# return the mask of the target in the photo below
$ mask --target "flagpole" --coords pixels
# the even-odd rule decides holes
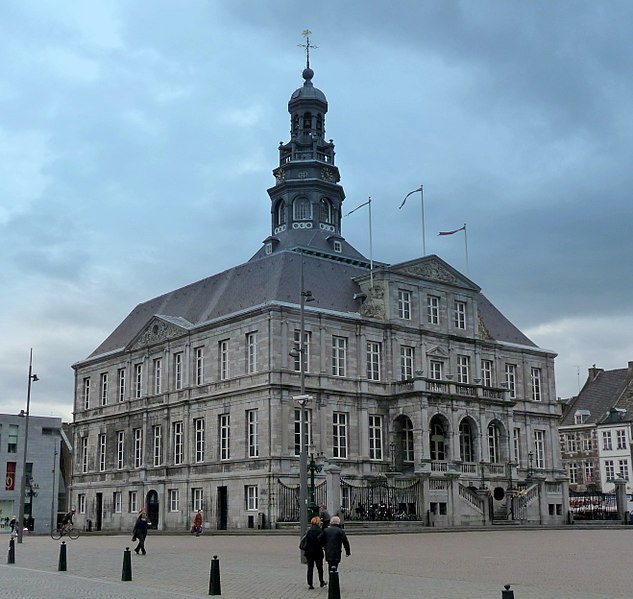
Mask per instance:
[[[345,216],[349,216],[354,212],[367,205],[369,208],[369,243],[370,265],[370,288],[374,289],[373,288],[373,246],[372,225],[371,196],[368,196],[368,201],[358,206],[352,210],[345,214]]]
[[[468,252],[467,231],[467,226],[465,222],[463,227],[464,231],[465,250],[466,268],[466,273],[468,277],[470,276],[469,271],[469,261]]]
[[[422,229],[423,253],[423,257],[427,256],[426,255],[426,247],[425,224],[425,219],[424,200],[423,185],[420,185],[421,201],[421,207]]]

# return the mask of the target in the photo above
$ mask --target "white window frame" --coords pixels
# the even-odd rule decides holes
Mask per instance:
[[[398,318],[405,320],[411,320],[411,292],[403,289],[398,289]]]
[[[490,422],[487,428],[489,462],[492,463],[497,464],[501,462],[501,432],[499,426],[496,422]]]
[[[197,347],[194,349],[195,359],[195,382],[196,386],[200,386],[204,384],[204,347]]]
[[[88,473],[88,438],[88,436],[81,437],[81,473]]]
[[[427,295],[427,323],[431,325],[440,325],[440,297],[433,295]]]
[[[247,374],[254,374],[257,370],[257,332],[251,332],[246,334],[247,362]]]
[[[108,402],[108,373],[101,373],[101,384],[100,388],[101,392],[101,406],[106,406]]]
[[[618,459],[618,466],[619,470],[617,475],[625,480],[629,480],[629,463],[627,459]]]
[[[259,434],[258,409],[251,409],[246,411],[247,436],[248,450],[248,457],[259,457]]]
[[[134,380],[135,388],[135,398],[139,400],[142,396],[142,384],[143,364],[139,363],[135,365],[135,382]]]
[[[531,377],[532,399],[534,401],[542,401],[542,369],[537,367],[531,367]]]
[[[119,368],[118,371],[118,401],[121,402],[125,401],[126,393],[126,368]]]
[[[168,493],[169,509],[170,512],[179,512],[179,489],[169,489]]]
[[[616,429],[616,448],[619,450],[627,450],[627,434],[626,430],[622,429]]]
[[[195,463],[201,463],[205,461],[205,418],[194,418],[195,444]]]
[[[414,346],[402,345],[400,347],[400,378],[404,381],[413,379],[415,356],[415,350]]]
[[[184,438],[183,421],[177,421],[173,423],[173,431],[172,435],[173,441],[173,461],[174,465],[181,465],[184,461]]]
[[[153,360],[154,380],[154,394],[159,395],[162,391],[162,358],[157,358]]]
[[[346,361],[347,355],[347,346],[348,340],[346,337],[338,336],[332,336],[332,375],[338,377],[343,377],[347,376],[347,365]]]
[[[333,412],[332,417],[332,431],[333,436],[332,443],[332,457],[339,459],[348,459],[348,417],[347,413],[341,412]]]
[[[602,446],[603,451],[609,451],[613,450],[612,434],[610,430],[606,430],[608,431],[602,431],[602,438],[603,444],[602,442],[603,448]]]
[[[80,514],[85,514],[86,512],[86,496],[84,493],[80,493],[77,497],[78,510]]]
[[[259,511],[259,500],[258,485],[245,485],[245,506],[247,511]]]
[[[454,327],[457,329],[466,330],[466,315],[467,305],[465,301],[459,300],[454,301]]]
[[[586,461],[584,465],[584,478],[586,483],[591,483],[593,482],[594,474],[594,466],[593,462],[589,461]]]
[[[493,383],[493,377],[494,365],[492,360],[486,359],[481,359],[481,365],[482,385],[485,387],[492,387]]]
[[[615,478],[615,467],[614,460],[605,460],[605,482],[612,482]]]
[[[521,430],[518,426],[513,429],[513,446],[514,460],[517,465],[521,463]]]
[[[383,417],[380,415],[369,415],[369,421],[368,425],[369,435],[369,460],[383,460]]]
[[[367,376],[368,380],[377,381],[381,381],[381,356],[382,350],[380,342],[372,341],[367,341],[367,348],[366,356],[367,362]]]
[[[230,459],[230,414],[227,413],[219,415],[219,446],[220,460],[225,461]]]
[[[569,484],[578,484],[579,481],[578,476],[579,470],[577,462],[570,462],[568,465]]]
[[[103,473],[106,469],[107,443],[107,437],[105,433],[101,433],[98,437],[98,455],[99,471]]]
[[[143,428],[136,428],[133,430],[134,442],[134,468],[141,468],[143,465]]]
[[[117,469],[120,470],[124,468],[125,464],[125,432],[120,429],[117,433]]]
[[[444,377],[443,372],[444,366],[443,361],[431,359],[429,363],[429,378],[436,380],[443,380]]]
[[[163,465],[163,450],[162,429],[162,425],[158,424],[159,425],[153,425],[152,429],[153,445],[153,466],[156,467]]]
[[[137,491],[129,491],[129,513],[137,513],[138,511],[138,495]]]
[[[457,382],[461,384],[470,384],[470,357],[466,355],[457,355]]]
[[[294,455],[299,457],[301,449],[301,408],[295,408],[294,413]],[[305,415],[306,431],[307,440],[306,441],[306,446],[309,447],[312,442],[312,411],[308,408],[304,408]]]
[[[534,449],[535,467],[541,470],[545,468],[545,431],[540,429],[534,430]]]
[[[113,499],[114,513],[118,514],[122,513],[122,492],[120,491],[115,491],[113,494]]]
[[[517,385],[516,387],[517,379],[517,368],[516,364],[506,363],[505,366],[505,372],[506,382],[509,393],[510,398],[517,398]]]
[[[219,380],[226,380],[230,377],[229,371],[230,367],[229,360],[229,340],[226,339],[219,342]]]
[[[179,391],[183,389],[183,352],[178,352],[174,354],[174,382],[175,390]]]
[[[82,390],[83,405],[85,410],[89,409],[90,405],[90,377],[85,377],[83,380],[83,392]]]
[[[197,488],[192,488],[192,510],[196,512],[203,510],[204,504],[204,493],[203,488],[199,487],[195,487]]]
[[[310,357],[310,353],[311,331],[304,331],[304,344],[303,348],[305,356],[304,355],[303,372],[305,373],[309,373]],[[294,357],[294,370],[299,373],[301,369],[300,356],[301,358],[300,335],[300,330],[294,330],[294,346],[297,353]]]

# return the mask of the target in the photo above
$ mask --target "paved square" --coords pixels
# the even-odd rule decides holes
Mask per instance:
[[[610,599],[633,596],[633,527],[618,529],[584,530],[571,528],[562,530],[495,530],[460,532],[432,532],[392,535],[350,535],[353,556],[342,561],[340,576],[341,597],[351,599],[420,599],[500,599],[504,583],[510,583],[517,599]],[[23,544],[16,546],[16,564],[6,565],[6,553],[0,565],[0,596],[8,598],[71,597],[92,597],[96,598],[208,596],[210,559],[217,554],[220,560],[222,597],[230,599],[294,599],[327,597],[327,589],[308,590],[305,580],[305,567],[299,563],[298,536],[281,534],[215,535],[208,533],[200,537],[149,534],[146,557],[132,555],[133,582],[121,582],[124,548],[132,545],[129,536],[82,535],[77,541],[67,540],[67,572],[57,572],[60,543],[46,537],[26,537]],[[0,539],[6,548],[9,535],[1,535]]]

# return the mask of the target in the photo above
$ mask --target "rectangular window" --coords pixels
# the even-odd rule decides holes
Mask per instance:
[[[520,464],[521,456],[520,446],[521,430],[520,428],[513,428],[513,442],[514,462],[518,465]]]
[[[253,332],[246,335],[247,363],[247,373],[252,374],[256,372],[257,368],[257,332]]]
[[[381,381],[381,343],[368,341],[367,344],[367,379],[375,381]]]
[[[611,431],[602,431],[603,449],[604,450],[611,450],[613,449],[612,442],[612,436]]]
[[[593,463],[589,461],[587,461],[586,463],[585,461],[585,466],[584,470],[585,480],[586,483],[592,483],[593,481],[594,469]]]
[[[411,294],[409,291],[400,289],[398,292],[398,316],[400,319],[411,320]]]
[[[455,301],[454,306],[454,327],[458,329],[466,329],[466,302],[462,301]]]
[[[428,324],[437,325],[440,323],[440,313],[439,315],[440,298],[437,296],[428,295],[427,298],[427,320]]]
[[[84,409],[89,409],[90,405],[90,379],[91,378],[87,377],[83,379],[83,392],[82,396]]]
[[[88,473],[88,437],[81,437],[81,473]]]
[[[223,340],[219,342],[219,376],[220,380],[225,380],[229,378],[229,344],[228,340]]]
[[[108,387],[108,373],[101,373],[101,383],[100,387],[101,393],[101,405],[103,406],[107,405]]]
[[[400,345],[400,380],[405,381],[411,380],[413,377],[413,368],[415,361],[415,348],[407,345]]]
[[[153,360],[154,382],[154,394],[157,395],[162,392],[162,358],[158,358]]]
[[[203,347],[198,347],[194,349],[195,361],[195,382],[196,386],[201,386],[204,382],[204,356]]]
[[[545,469],[545,430],[535,430],[534,433],[535,464],[536,469]]]
[[[195,441],[195,462],[198,463],[204,462],[205,458],[205,422],[204,418],[198,418],[194,419]]]
[[[98,439],[98,457],[99,471],[102,472],[106,470],[106,434],[99,434]]]
[[[129,512],[132,513],[136,513],[138,510],[138,508],[137,491],[129,491]]]
[[[347,436],[347,413],[333,412],[333,440],[332,457],[334,458],[347,459],[347,449],[348,445]]]
[[[7,444],[7,453],[17,453],[18,439],[18,435],[19,429],[18,425],[10,424],[9,426]]]
[[[174,355],[174,385],[176,390],[183,390],[183,353],[179,352]]]
[[[258,496],[258,485],[245,485],[245,504],[246,510],[251,511],[256,511],[259,509]]]
[[[136,399],[141,398],[142,394],[142,373],[143,369],[142,367],[142,363],[135,365],[134,395]]]
[[[628,460],[624,459],[620,459],[622,460],[618,460],[618,465],[619,469],[618,476],[626,480],[630,479],[629,478],[629,471]]]
[[[443,380],[443,362],[436,360],[430,360],[430,378],[436,380]]]
[[[332,375],[342,377],[346,376],[346,362],[347,338],[344,337],[332,336]]]
[[[616,430],[616,437],[617,449],[621,450],[622,449],[627,449],[626,432],[626,430],[621,429],[617,429],[619,430]]]
[[[230,414],[223,414],[219,416],[219,426],[220,432],[219,436],[220,446],[220,460],[226,460],[230,459]]]
[[[158,466],[162,465],[163,461],[163,453],[162,430],[162,425],[155,425],[152,427],[153,447],[153,466]]]
[[[483,359],[482,358],[481,363],[482,385],[486,387],[492,387],[493,381],[493,363],[491,360]]]
[[[570,462],[568,466],[568,470],[570,481],[569,479],[570,484],[577,484],[578,482],[578,464],[574,462]]]
[[[258,436],[258,409],[246,410],[247,435],[248,445],[248,457],[259,457]]]
[[[583,450],[586,451],[591,451],[593,448],[592,436],[591,432],[586,432],[582,434],[582,440]]]
[[[117,431],[117,459],[116,463],[117,465],[117,469],[124,469],[124,431]]]
[[[506,382],[510,397],[512,398],[516,398],[516,378],[517,368],[515,364],[506,364],[505,367]]]
[[[458,383],[464,384],[468,384],[470,381],[470,360],[469,356],[461,355],[457,355],[457,375]]]
[[[382,417],[377,415],[369,415],[369,458],[372,460],[383,460],[383,452],[382,448],[383,442],[383,430],[382,423],[383,425]]]
[[[567,436],[567,451],[571,453],[573,453],[577,451],[577,444],[576,433],[569,433]]]
[[[122,513],[122,493],[119,491],[115,491],[113,494],[113,499],[114,513]]]
[[[125,401],[126,391],[126,369],[121,367],[118,371],[118,401],[121,402]]]
[[[173,461],[175,465],[179,465],[183,463],[184,458],[183,431],[183,421],[178,421],[173,423]]]
[[[77,495],[78,510],[80,514],[85,514],[86,512],[86,495],[82,493]]]
[[[198,511],[203,509],[204,501],[204,496],[202,488],[192,488],[192,511]]]
[[[605,460],[605,480],[608,482],[615,480],[615,472],[614,461],[612,460]]]
[[[294,446],[295,456],[299,456],[301,452],[301,409],[297,408],[294,411]],[[312,441],[311,429],[312,431],[311,422],[311,409],[304,409],[305,425],[304,437],[305,439],[305,446],[308,447]]]
[[[134,467],[139,468],[143,466],[143,432],[141,428],[137,428],[133,430],[134,442]]]
[[[311,332],[304,331],[304,344],[303,351],[304,349],[303,372],[309,372],[310,358],[310,352]],[[300,330],[294,330],[294,343],[296,354],[293,354],[294,360],[294,370],[299,373],[301,368],[300,357],[301,352],[300,343]]]
[[[169,496],[169,512],[179,512],[179,489],[169,489],[168,498]]]
[[[531,376],[532,398],[533,401],[541,401],[542,399],[541,386],[542,388],[542,370],[539,368],[531,368]]]

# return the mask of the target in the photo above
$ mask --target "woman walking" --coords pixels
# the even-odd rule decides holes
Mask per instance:
[[[145,539],[147,535],[148,527],[151,523],[148,519],[145,510],[141,510],[139,514],[134,527],[132,541],[138,541],[137,547],[134,550],[136,554],[142,553],[142,555],[146,555],[145,544]]]
[[[320,585],[322,588],[327,584],[324,579],[323,570],[323,547],[321,541],[321,536],[323,532],[320,526],[321,521],[319,517],[313,517],[311,520],[311,526],[306,533],[304,553],[307,561],[307,581],[309,589],[314,589],[313,583],[314,567],[316,564]]]

